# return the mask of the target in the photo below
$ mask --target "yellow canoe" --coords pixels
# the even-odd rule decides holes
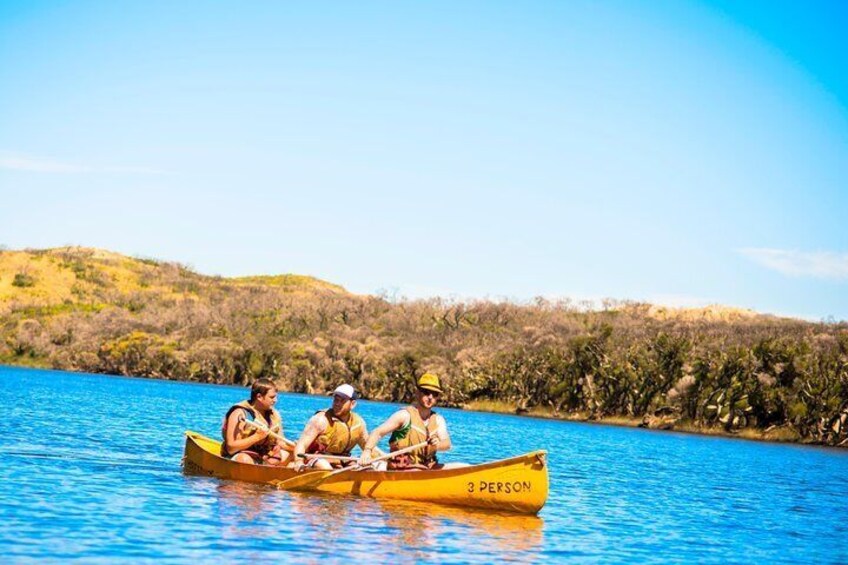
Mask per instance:
[[[512,458],[453,469],[426,471],[349,471],[335,474],[314,486],[316,491],[380,498],[398,499],[535,514],[544,506],[548,495],[548,474],[545,451],[541,450]],[[217,478],[276,484],[298,475],[292,469],[239,463],[219,456],[221,443],[193,432],[187,432],[183,467],[186,473],[213,476]]]
[[[221,442],[212,439],[195,432],[187,431],[183,461],[183,470],[185,474],[212,476],[217,478],[244,481],[258,483],[271,483],[276,480],[284,480],[295,477],[298,473],[291,468],[240,463],[221,456]]]

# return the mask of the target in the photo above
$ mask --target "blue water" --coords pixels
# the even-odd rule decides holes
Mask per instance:
[[[455,447],[443,460],[475,463],[543,448],[550,450],[550,499],[537,518],[417,504],[279,491],[269,487],[182,475],[180,465],[186,429],[217,437],[225,408],[247,396],[241,388],[0,367],[0,456],[0,554],[6,563],[78,560],[86,563],[265,559],[301,562],[362,560],[412,562],[696,562],[848,563],[848,451],[754,442],[448,410],[444,410]],[[314,411],[328,406],[328,398],[284,394],[278,403],[291,437]],[[393,411],[394,405],[362,401],[357,408],[372,428]]]

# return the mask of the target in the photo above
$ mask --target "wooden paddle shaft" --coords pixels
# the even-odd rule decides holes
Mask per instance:
[[[340,461],[356,461],[359,459],[357,457],[347,456],[342,456],[329,454],[317,453],[303,453],[298,456],[304,458],[308,458],[315,459],[320,458],[333,460]]]
[[[390,459],[398,455],[400,455],[419,449],[429,444],[425,441],[381,456],[373,459],[369,462],[363,465],[356,465],[349,467],[345,467],[333,471],[316,482],[317,485],[325,481],[329,478],[337,474],[348,471],[358,471],[372,468],[374,463],[384,460]]]
[[[374,463],[385,460],[390,459],[398,455],[401,455],[424,447],[428,445],[427,441],[415,445],[409,446],[405,448],[392,452],[383,455],[378,457],[374,458],[368,463],[358,467],[363,468],[370,466]],[[348,470],[354,470],[349,468]]]
[[[242,421],[248,425],[258,430],[267,431],[270,436],[285,443],[286,447],[294,447],[296,443],[292,441],[275,432],[269,430],[264,426],[253,421],[247,420],[246,419]]]
[[[339,473],[360,471],[371,467],[374,463],[416,450],[428,445],[428,442],[423,442],[418,444],[383,455],[372,460],[368,463],[364,465],[356,465],[331,471],[305,473],[277,483],[278,488],[289,490],[309,490],[319,485]]]

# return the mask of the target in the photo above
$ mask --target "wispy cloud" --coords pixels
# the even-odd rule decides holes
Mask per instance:
[[[142,167],[127,167],[123,166],[117,167],[91,166],[50,160],[16,153],[0,152],[0,169],[27,172],[61,174],[93,174],[114,173],[137,174],[163,174],[165,171]]]
[[[799,277],[808,277],[832,279],[848,279],[848,253],[823,252],[805,252],[788,250],[761,248],[744,248],[738,250],[739,253],[760,265],[788,276]]]

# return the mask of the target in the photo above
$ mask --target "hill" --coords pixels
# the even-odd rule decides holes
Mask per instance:
[[[848,325],[804,322],[713,306],[703,309],[671,310],[650,305],[608,301],[597,311],[541,300],[528,305],[491,301],[460,302],[437,299],[392,303],[380,297],[355,295],[332,283],[296,274],[229,278],[203,276],[182,265],[85,248],[0,251],[0,363],[206,382],[246,384],[259,377],[272,378],[286,391],[325,392],[342,382],[351,382],[366,398],[401,401],[411,397],[416,376],[427,370],[441,374],[447,387],[443,404],[601,421],[633,422],[652,427],[735,433],[836,445],[848,443]]]
[[[218,292],[225,292],[236,287],[255,287],[275,288],[285,293],[346,293],[343,288],[314,278],[300,275],[284,275],[260,277],[223,278],[200,275],[182,264],[141,258],[133,258],[98,249],[75,247],[67,247],[43,250],[0,251],[0,313],[23,307],[45,308],[63,306],[69,309],[80,307],[99,308],[136,302],[168,302],[185,298],[196,299],[209,298]]]

